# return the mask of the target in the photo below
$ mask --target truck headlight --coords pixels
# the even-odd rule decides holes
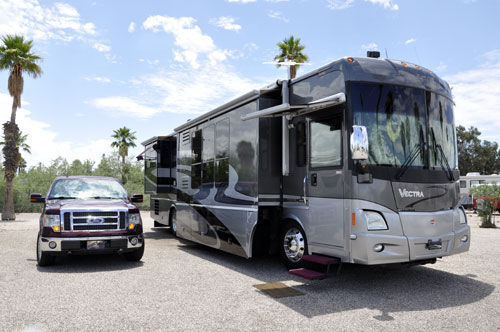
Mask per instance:
[[[464,210],[465,209],[460,208],[459,214],[460,218],[460,224],[467,224],[467,219],[466,214]]]
[[[367,224],[367,228],[369,231],[378,230],[388,230],[388,227],[386,222],[384,218],[380,213],[373,211],[363,211],[366,217]]]
[[[135,228],[135,225],[141,224],[141,218],[139,213],[129,213],[128,216],[128,221],[129,227],[128,225],[129,230],[131,230]]]
[[[60,232],[61,228],[60,217],[59,215],[46,215],[48,214],[44,215],[44,221],[43,223],[45,227],[51,227],[54,232]]]

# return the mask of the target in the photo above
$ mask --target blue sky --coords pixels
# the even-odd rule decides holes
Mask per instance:
[[[287,76],[286,71],[264,63],[272,60],[277,51],[276,43],[291,35],[301,38],[311,62],[299,70],[300,75],[343,56],[364,56],[367,50],[379,50],[384,57],[412,62],[431,69],[450,83],[455,97],[457,125],[478,127],[484,139],[500,142],[500,103],[500,24],[497,16],[500,11],[500,2],[493,0],[413,0],[238,0],[128,1],[124,0],[84,1],[0,0],[0,34],[19,33],[34,41],[34,51],[45,59],[41,64],[45,74],[38,79],[25,78],[23,106],[18,113],[18,123],[32,149],[32,154],[24,157],[30,166],[40,162],[47,164],[57,157],[99,160],[102,154],[111,152],[112,130],[125,126],[135,131],[139,143],[151,137],[171,133],[175,127],[238,96]],[[8,72],[0,72],[0,122],[6,122],[10,116],[12,100],[7,91]],[[142,151],[139,144],[130,154],[138,154]]]

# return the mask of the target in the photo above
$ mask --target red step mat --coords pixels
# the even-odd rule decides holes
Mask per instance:
[[[300,269],[295,269],[289,270],[289,273],[296,276],[310,280],[314,280],[326,278],[327,274],[316,271],[303,268],[298,268]]]
[[[317,254],[312,254],[314,255],[305,255],[301,258],[305,261],[308,261],[324,265],[327,265],[340,262],[338,258],[321,255]]]

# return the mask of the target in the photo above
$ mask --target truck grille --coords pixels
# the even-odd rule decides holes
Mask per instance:
[[[125,229],[125,212],[115,211],[93,211],[79,212],[73,211],[75,212],[64,212],[63,221],[64,219],[64,231],[94,231],[117,230],[121,230]]]

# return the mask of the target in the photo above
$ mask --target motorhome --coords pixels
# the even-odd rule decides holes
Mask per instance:
[[[464,176],[460,176],[460,192],[461,196],[465,196],[463,206],[468,209],[475,209],[475,202],[473,195],[470,194],[470,189],[478,185],[495,183],[500,184],[500,175],[496,174],[482,175],[478,172],[469,172]],[[500,206],[497,207],[500,209]]]
[[[459,202],[459,178],[453,101],[449,85],[428,69],[405,62],[379,58],[373,53],[368,57],[350,57],[339,59],[293,80],[279,80],[263,89],[252,91],[176,128],[173,135],[153,138],[145,142],[145,186],[151,193],[151,214],[157,225],[169,225],[176,236],[249,258],[258,252],[271,252],[279,250],[284,263],[290,268],[300,267],[307,256],[333,257],[345,263],[367,264],[412,263],[434,263],[437,258],[468,251],[470,243],[470,231],[465,213]]]

